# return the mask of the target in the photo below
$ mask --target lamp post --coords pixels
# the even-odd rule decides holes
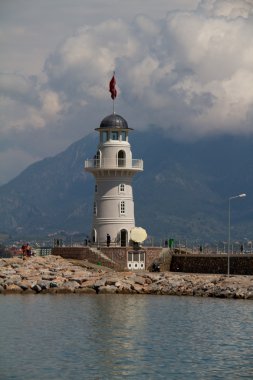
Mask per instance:
[[[231,231],[231,205],[230,207],[231,200],[238,198],[246,197],[246,194],[244,193],[238,195],[229,197],[228,202],[228,249],[227,266],[227,275],[229,278],[230,272],[230,247],[231,233],[230,229]]]

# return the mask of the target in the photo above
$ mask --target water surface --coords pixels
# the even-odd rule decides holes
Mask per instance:
[[[253,379],[253,302],[244,300],[228,300],[185,297],[138,295],[16,295],[0,296],[0,313],[1,317],[0,332],[1,351],[0,356],[0,380],[36,380],[115,379],[231,379]]]

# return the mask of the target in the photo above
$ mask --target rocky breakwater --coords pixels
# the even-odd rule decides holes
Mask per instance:
[[[17,293],[28,294],[32,293],[36,294],[51,293],[76,293],[111,294],[115,293],[126,294],[148,294],[171,295],[184,295],[225,298],[253,299],[253,276],[233,276],[227,277],[223,275],[210,275],[166,272],[154,273],[150,273],[145,271],[139,272],[117,272],[82,261],[67,260],[56,256],[48,256],[46,257],[32,257],[25,260],[20,258],[0,259],[0,293],[4,294]]]

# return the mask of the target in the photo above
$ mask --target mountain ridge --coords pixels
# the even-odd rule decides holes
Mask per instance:
[[[243,192],[247,193],[246,200],[233,202],[232,234],[236,238],[250,237],[253,226],[252,218],[253,212],[252,206],[253,162],[251,156],[252,138],[221,136],[189,143],[171,140],[160,128],[151,127],[144,131],[135,131],[129,136],[134,158],[142,158],[144,162],[144,172],[134,177],[133,186],[134,193],[136,225],[143,226],[151,236],[183,238],[190,240],[226,240],[227,232],[227,217],[228,197]],[[94,156],[98,143],[98,134],[92,133],[70,145],[66,150],[53,157],[46,158],[31,165],[5,185],[0,186],[0,208],[1,212],[0,231],[15,236],[35,236],[48,234],[59,230],[76,231],[88,235],[91,227],[94,181],[91,175],[84,171],[84,160]]]

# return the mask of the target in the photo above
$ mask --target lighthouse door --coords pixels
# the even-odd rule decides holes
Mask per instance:
[[[120,231],[120,235],[121,247],[126,247],[127,243],[127,230],[123,229]]]

